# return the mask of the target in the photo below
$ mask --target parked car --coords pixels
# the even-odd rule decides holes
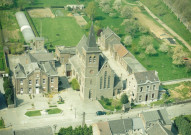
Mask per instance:
[[[97,116],[102,115],[106,115],[106,112],[102,111],[97,111],[96,114]]]

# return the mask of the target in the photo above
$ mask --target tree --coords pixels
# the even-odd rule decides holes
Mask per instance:
[[[132,8],[128,6],[124,6],[121,11],[121,15],[123,18],[127,18],[130,19],[131,18],[133,13]]]
[[[77,90],[81,89],[80,88],[78,81],[76,79],[72,79],[71,83],[72,89]]]
[[[162,52],[167,53],[169,49],[169,48],[168,44],[164,43],[163,42],[160,46],[159,50]]]
[[[91,20],[93,20],[96,13],[96,9],[95,2],[91,1],[93,2],[90,2],[85,10],[86,13]]]
[[[187,57],[189,55],[183,51],[183,47],[179,45],[175,47],[174,50],[172,58],[173,60],[173,64],[180,66],[180,65],[184,65],[185,64],[184,57]]]
[[[105,5],[103,8],[102,6],[102,11],[105,13],[110,13],[111,9],[109,4]]]
[[[111,0],[100,0],[99,5],[102,9],[103,8],[107,5],[110,5]]]
[[[153,55],[157,54],[157,53],[155,49],[152,44],[151,44],[147,46],[145,53],[149,55]]]
[[[147,48],[148,45],[152,44],[153,38],[150,36],[141,36],[141,38],[139,42],[139,45],[142,46],[140,47],[144,49]]]
[[[126,25],[126,27],[125,31],[127,32],[134,38],[136,33],[139,31],[139,23],[138,25],[137,21],[130,19],[132,20],[127,21],[125,25]]]
[[[188,73],[191,72],[191,61],[187,61],[185,62],[186,68]]]
[[[121,0],[115,0],[113,4],[113,9],[116,9],[114,10],[119,11],[120,10],[122,5]]]
[[[132,44],[132,37],[127,35],[126,37],[125,35],[124,42],[125,44],[129,46],[133,45]]]
[[[187,135],[191,133],[191,126],[189,122],[185,117],[181,115],[182,116],[176,117],[174,121],[176,126],[178,129],[179,133],[181,133],[183,135]]]
[[[124,94],[122,95],[120,100],[122,104],[125,104],[129,102],[128,97],[126,94]]]

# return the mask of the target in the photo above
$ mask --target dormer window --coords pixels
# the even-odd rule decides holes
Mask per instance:
[[[92,61],[92,57],[90,55],[89,59],[89,63],[93,62]]]

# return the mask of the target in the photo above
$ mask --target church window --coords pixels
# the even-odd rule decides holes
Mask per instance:
[[[93,59],[93,63],[97,62],[96,61],[96,56],[94,56]]]
[[[100,77],[100,89],[102,89],[102,77]]]
[[[104,78],[104,88],[106,88],[106,83],[107,71],[105,71]]]
[[[90,55],[89,59],[89,63],[93,62],[92,61],[92,57]]]
[[[108,88],[110,88],[110,75],[108,78]]]

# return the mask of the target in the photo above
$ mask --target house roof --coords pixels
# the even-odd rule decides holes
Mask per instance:
[[[14,70],[15,76],[15,77],[20,78],[25,78],[26,76],[24,68],[20,63],[18,63]]]
[[[135,58],[134,57],[130,57],[126,56],[127,57],[123,57],[123,59],[132,70],[133,73],[137,72],[141,72],[146,71],[145,67],[143,67],[141,63]]]
[[[82,49],[85,44],[86,44],[87,38],[84,34],[83,36],[79,42],[77,46],[77,49],[80,54],[82,54]]]
[[[98,125],[97,126],[100,133],[100,135],[112,135],[110,130],[109,123],[107,122],[100,122],[96,124]]]
[[[120,119],[122,120],[117,120],[109,121],[109,124],[112,134],[126,134],[128,131],[133,129],[133,124],[132,119]]]
[[[40,52],[42,53],[32,53],[31,56],[36,59],[36,60],[40,62],[43,61],[54,61],[55,60],[54,55],[53,53],[49,53],[43,52],[45,53]]]
[[[14,133],[12,129],[13,128],[2,128],[4,129],[0,129],[0,135],[14,135]]]
[[[15,130],[15,135],[53,135],[53,132],[51,127],[49,126],[45,126],[47,127],[42,127],[32,128],[19,130]]]
[[[140,129],[144,130],[144,128],[141,118],[133,118],[133,129],[135,130]]]
[[[114,81],[114,89],[121,89],[122,88],[123,90],[123,83],[120,79],[119,77],[115,76]]]
[[[167,129],[166,129],[158,122],[156,122],[156,123],[147,129],[147,134],[150,135],[172,135],[172,132],[171,131],[167,131]]]
[[[114,51],[117,52],[118,56],[122,58],[123,57],[128,53],[127,49],[121,44],[115,44],[114,47]]]
[[[71,64],[71,66],[72,64],[75,69],[77,73],[78,72],[80,75],[81,73],[81,66],[82,62],[80,58],[76,55],[72,56],[69,60]]]
[[[113,34],[120,39],[120,37],[116,34],[108,27],[107,28],[102,31],[104,32],[102,32],[106,39],[108,38]]]
[[[155,82],[159,81],[159,79],[156,71],[146,71],[142,72],[138,72],[134,73],[135,78],[137,82],[137,84],[147,83],[147,81]]]
[[[56,47],[59,49],[60,53],[69,54],[76,54],[76,47],[67,47],[63,46],[59,47],[60,46]]]
[[[48,62],[45,62],[43,65],[43,69],[45,72],[46,73],[51,76],[57,76],[57,74],[58,74],[56,70],[53,66],[52,63]]]

